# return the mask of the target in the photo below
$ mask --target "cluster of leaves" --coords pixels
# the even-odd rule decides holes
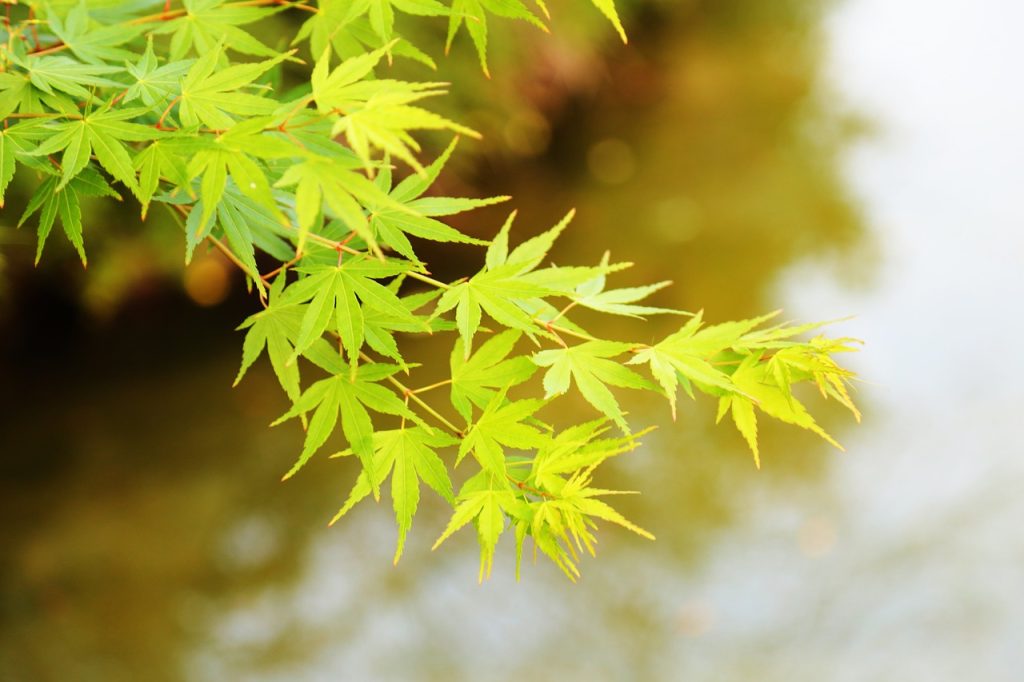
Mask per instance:
[[[604,258],[590,267],[548,265],[548,252],[573,215],[538,236],[512,247],[513,213],[489,243],[467,236],[445,222],[446,217],[509,199],[446,197],[431,190],[457,143],[426,164],[415,134],[428,130],[475,136],[475,132],[428,109],[424,101],[445,93],[445,83],[399,81],[384,76],[393,57],[408,58],[432,67],[433,59],[398,33],[401,15],[447,17],[449,45],[464,25],[485,71],[489,14],[545,26],[546,7],[537,15],[517,0],[323,0],[317,4],[282,0],[10,3],[0,48],[0,200],[18,168],[39,180],[20,222],[37,215],[37,260],[57,219],[85,264],[82,197],[135,198],[143,220],[154,204],[176,217],[184,233],[186,260],[203,241],[219,249],[244,272],[264,307],[241,325],[246,330],[239,379],[265,353],[292,406],[277,422],[298,419],[306,430],[301,454],[285,478],[294,475],[339,432],[362,471],[337,517],[389,485],[398,531],[397,562],[418,506],[421,481],[454,509],[435,546],[472,522],[480,542],[482,578],[490,572],[499,537],[510,530],[520,559],[526,540],[575,580],[580,552],[593,552],[595,523],[603,519],[650,538],[603,499],[618,492],[593,486],[595,468],[640,444],[620,403],[620,388],[664,395],[675,415],[679,390],[713,396],[749,444],[758,463],[757,413],[827,436],[794,394],[794,385],[810,383],[857,414],[846,387],[852,376],[832,356],[855,348],[851,339],[797,339],[818,326],[769,325],[770,317],[706,326],[701,316],[641,303],[666,284],[610,289],[606,278],[630,265]],[[572,318],[587,312],[619,316],[678,315],[685,319],[679,330],[655,344],[598,339]],[[486,245],[480,270],[452,283],[435,280],[414,250],[418,240]],[[410,336],[445,333],[453,338],[448,379],[414,389],[409,382],[418,367],[402,355]],[[558,429],[544,421],[545,408],[573,388],[593,408],[582,423]],[[256,37],[260,23],[281,11],[303,18],[291,47],[281,53]],[[593,1],[625,37],[611,0]],[[467,460],[471,471],[456,489],[451,474]],[[448,389],[447,406],[427,402],[439,389]]]

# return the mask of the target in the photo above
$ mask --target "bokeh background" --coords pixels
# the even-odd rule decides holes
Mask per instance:
[[[92,251],[88,272],[57,238],[34,270],[32,234],[15,230],[17,197],[0,218],[0,679],[7,680],[815,680],[1018,680],[1024,669],[1024,368],[1020,306],[1024,293],[1024,134],[1023,43],[1024,5],[1013,0],[842,0],[646,0],[627,4],[630,46],[622,47],[600,17],[569,1],[554,8],[553,37],[506,24],[494,34],[494,81],[482,78],[466,45],[440,64],[441,75],[465,86],[447,106],[486,134],[481,144],[465,144],[446,181],[452,191],[514,194],[522,237],[545,228],[574,205],[580,213],[556,250],[555,261],[596,261],[604,250],[638,265],[620,278],[625,285],[671,278],[659,301],[722,320],[781,307],[792,320],[856,316],[833,329],[869,342],[849,363],[863,375],[861,427],[826,409],[822,421],[848,448],[843,454],[793,429],[765,427],[761,472],[731,429],[714,427],[711,404],[687,404],[674,425],[661,404],[632,401],[633,416],[661,427],[605,475],[644,494],[624,501],[626,513],[659,537],[653,544],[607,527],[577,586],[544,561],[512,580],[512,545],[503,541],[492,581],[477,586],[475,540],[465,532],[442,551],[428,551],[447,516],[441,504],[423,503],[400,566],[391,568],[394,533],[388,505],[364,504],[333,529],[325,528],[355,476],[346,465],[320,457],[286,485],[278,482],[300,447],[298,426],[266,427],[286,406],[266,365],[231,390],[242,339],[232,329],[255,305],[231,269],[212,252],[181,268],[181,235],[155,217],[142,230],[118,210],[97,206],[86,237]],[[443,277],[471,268],[479,254],[470,249],[426,254]],[[483,212],[459,223],[473,234],[492,235],[503,215]],[[444,363],[447,347],[423,345],[419,358]],[[668,324],[654,319],[644,332],[656,337]]]

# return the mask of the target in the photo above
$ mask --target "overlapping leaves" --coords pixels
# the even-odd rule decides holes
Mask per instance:
[[[447,218],[509,199],[452,197],[436,184],[458,138],[428,164],[421,150],[424,130],[475,137],[475,131],[426,107],[426,101],[446,93],[449,84],[392,78],[392,58],[403,56],[434,67],[433,58],[403,37],[405,22],[435,16],[446,26],[449,45],[464,27],[484,69],[495,16],[545,27],[546,5],[508,0],[324,0],[315,4],[252,0],[191,0],[152,3],[35,3],[33,17],[16,5],[0,57],[0,208],[19,169],[35,183],[20,223],[36,217],[37,260],[56,222],[85,263],[82,200],[136,197],[144,219],[158,207],[181,225],[187,263],[203,243],[217,249],[242,270],[263,308],[246,319],[239,382],[264,355],[291,405],[276,423],[296,419],[306,434],[289,479],[326,447],[359,460],[354,485],[336,520],[361,500],[389,489],[398,532],[395,561],[403,554],[425,483],[453,511],[434,547],[472,523],[480,548],[480,577],[490,575],[500,537],[512,531],[519,565],[527,540],[572,579],[578,578],[580,554],[594,552],[596,522],[605,521],[652,538],[605,501],[618,492],[593,485],[597,466],[640,445],[626,418],[623,387],[665,395],[675,415],[679,388],[718,399],[720,419],[729,415],[759,463],[758,416],[767,416],[811,431],[834,443],[809,413],[798,385],[807,384],[859,415],[849,393],[850,374],[833,357],[856,348],[851,339],[801,338],[819,325],[768,326],[771,316],[707,326],[700,312],[654,344],[598,338],[580,326],[590,316],[688,315],[645,302],[668,283],[611,288],[608,277],[629,266],[605,255],[593,266],[555,266],[549,254],[574,213],[543,233],[511,247],[514,211],[490,243],[486,223],[452,226]],[[486,246],[479,269],[447,283],[436,278],[418,255],[419,240]],[[602,418],[555,429],[549,403],[576,393]],[[280,11],[303,19],[302,28],[279,45],[259,23]],[[612,0],[592,0],[624,39],[625,35]],[[403,339],[413,335],[442,337],[426,350]],[[445,376],[428,375],[444,354],[450,358]]]

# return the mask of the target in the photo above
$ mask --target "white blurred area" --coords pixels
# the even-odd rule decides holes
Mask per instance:
[[[863,428],[848,431],[848,452],[830,472],[838,539],[835,550],[820,564],[780,566],[778,572],[802,571],[798,598],[788,599],[773,616],[801,626],[786,649],[789,679],[873,680],[1017,680],[1024,669],[1024,580],[1024,538],[1019,531],[1024,510],[1024,440],[1020,412],[1024,404],[1024,359],[1019,344],[1024,335],[1024,204],[1020,201],[1024,168],[1024,94],[1018,75],[1024,56],[1018,28],[1024,20],[1024,4],[1007,0],[979,2],[854,0],[842,4],[829,22],[831,77],[839,93],[876,121],[877,133],[854,149],[846,166],[848,180],[882,253],[882,264],[870,285],[856,291],[837,283],[834,270],[815,263],[793,269],[782,284],[788,312],[796,317],[828,315],[840,311],[858,315],[841,330],[870,340],[865,352],[850,361],[867,378],[874,406]],[[750,591],[778,592],[781,584],[760,571],[747,577]],[[746,552],[760,529],[735,540]],[[768,632],[745,633],[756,641],[772,641]]]

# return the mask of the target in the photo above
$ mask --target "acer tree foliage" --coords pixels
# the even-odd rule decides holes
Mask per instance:
[[[423,494],[437,494],[454,509],[435,546],[471,524],[480,542],[481,579],[490,573],[499,536],[514,535],[517,565],[527,544],[575,580],[581,551],[591,552],[599,520],[651,537],[616,511],[608,500],[618,492],[592,486],[593,471],[607,460],[636,448],[639,436],[619,403],[623,389],[661,394],[674,418],[680,394],[710,396],[747,441],[759,466],[758,418],[772,418],[813,431],[834,444],[792,391],[804,382],[858,414],[846,387],[853,376],[832,358],[856,347],[856,341],[812,336],[821,325],[780,325],[774,316],[708,325],[702,316],[643,303],[666,283],[616,289],[610,280],[628,265],[605,258],[589,265],[551,266],[546,256],[573,213],[539,236],[521,242],[513,237],[514,211],[489,243],[469,237],[445,223],[449,216],[510,199],[439,196],[432,188],[461,137],[476,137],[476,132],[431,110],[429,101],[445,93],[447,84],[389,78],[394,60],[419,61],[428,76],[434,59],[403,36],[401,28],[421,22],[446,22],[448,47],[464,33],[486,73],[489,27],[511,18],[547,28],[548,7],[511,0],[340,0],[309,1],[245,0],[7,2],[0,53],[0,200],[16,172],[31,175],[38,185],[19,221],[38,231],[37,261],[56,223],[86,263],[83,196],[136,202],[140,221],[153,209],[171,213],[183,229],[186,260],[201,242],[212,243],[243,271],[263,309],[246,320],[239,382],[253,363],[268,360],[292,406],[278,421],[298,420],[306,431],[301,450],[285,479],[297,474],[339,430],[349,448],[334,455],[356,457],[362,469],[335,521],[364,498],[390,494],[398,530],[397,562]],[[597,338],[578,322],[579,313],[628,317],[642,338],[644,316],[665,315],[679,318],[678,330],[655,344]],[[480,268],[451,283],[435,280],[415,250],[419,240],[480,245]],[[450,335],[450,375],[441,382],[419,386],[416,365],[406,361],[402,349],[427,333]],[[298,28],[283,53],[254,37],[260,24],[286,12]],[[586,400],[576,424],[548,424],[548,405],[571,392]],[[453,141],[438,158],[425,159],[415,136],[425,130],[450,132]],[[626,36],[611,0],[592,0],[624,41]],[[285,66],[303,82],[285,89],[280,72]]]

